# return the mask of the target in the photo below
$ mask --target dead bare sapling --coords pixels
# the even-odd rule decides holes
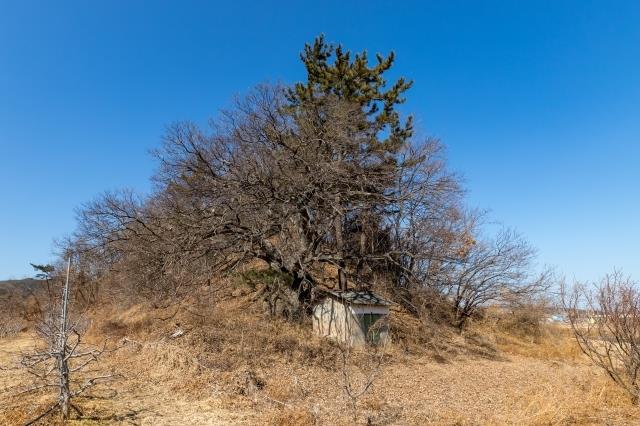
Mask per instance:
[[[106,350],[106,342],[101,347],[85,343],[83,339],[86,330],[85,317],[82,313],[73,312],[74,305],[70,301],[70,287],[71,259],[69,258],[66,267],[66,273],[63,277],[57,273],[52,265],[33,265],[38,272],[37,277],[44,281],[43,294],[34,295],[38,300],[34,308],[28,313],[29,319],[35,322],[35,330],[38,341],[33,351],[22,353],[21,366],[33,377],[33,383],[19,393],[26,394],[50,390],[56,393],[56,402],[26,424],[32,424],[57,411],[63,421],[70,418],[70,411],[74,410],[80,417],[84,414],[75,401],[94,386],[115,377],[113,374],[97,374],[92,368]]]

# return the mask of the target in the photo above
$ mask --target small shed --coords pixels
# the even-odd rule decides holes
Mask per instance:
[[[351,345],[357,345],[385,343],[389,341],[389,334],[388,319],[391,302],[390,302],[370,291],[327,291],[323,300],[313,310],[313,330],[319,335],[329,337]]]

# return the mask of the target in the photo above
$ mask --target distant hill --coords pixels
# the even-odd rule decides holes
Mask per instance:
[[[13,280],[0,280],[0,297],[4,297],[12,295],[18,295],[25,296],[35,289],[41,286],[43,283],[42,281],[31,278],[25,278],[27,279]]]

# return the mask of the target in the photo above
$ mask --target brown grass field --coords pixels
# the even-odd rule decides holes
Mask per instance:
[[[308,324],[295,324],[280,320],[266,320],[260,309],[246,301],[234,300],[219,305],[204,314],[181,313],[169,321],[153,319],[154,314],[142,305],[136,305],[123,312],[107,307],[93,313],[90,335],[96,342],[108,337],[115,350],[103,359],[97,368],[119,374],[116,380],[95,388],[90,397],[78,401],[85,415],[69,424],[206,425],[242,424],[253,425],[346,425],[354,423],[344,392],[340,357],[335,345],[312,335]],[[640,423],[640,412],[614,384],[583,357],[565,328],[544,325],[542,334],[534,339],[504,332],[495,322],[485,321],[474,324],[471,330],[461,335],[445,330],[428,333],[418,325],[403,319],[402,313],[395,313],[399,338],[385,349],[384,364],[370,391],[359,400],[357,418],[359,424],[386,425],[631,425]],[[53,402],[53,394],[16,395],[29,381],[22,370],[14,369],[19,351],[34,345],[29,331],[0,338],[0,397],[0,425],[22,424]],[[351,368],[356,381],[366,373],[369,367],[365,353],[354,356]],[[178,339],[168,338],[178,321],[187,332]],[[55,424],[55,417],[44,423]]]

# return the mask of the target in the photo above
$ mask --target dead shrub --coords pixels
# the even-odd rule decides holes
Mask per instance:
[[[583,355],[579,347],[570,334],[570,331],[561,326],[552,324],[547,324],[542,326],[541,337],[535,341],[527,338],[522,338],[509,333],[499,332],[494,332],[497,347],[503,352],[511,355],[515,355],[551,361],[563,361],[576,362],[581,359]]]
[[[373,396],[363,401],[363,405],[367,412],[366,423],[368,425],[375,426],[379,426],[397,424],[402,417],[403,413],[402,407],[398,406],[391,406],[384,398]]]
[[[215,370],[222,372],[231,372],[237,369],[238,365],[238,360],[232,357],[225,356],[224,354],[219,354],[203,353],[197,356],[199,364],[205,368]]]
[[[586,379],[582,377],[576,378],[575,386],[562,388],[550,388],[543,392],[530,395],[523,403],[515,413],[513,420],[515,424],[552,425],[597,424],[637,424],[637,412],[629,411],[629,404],[623,390],[617,387],[603,375]],[[615,408],[630,416],[625,422],[620,419],[613,420],[610,416],[610,410]]]
[[[272,269],[262,269],[260,270],[250,270],[239,276],[236,282],[240,289],[244,288],[248,288],[255,292],[255,296],[262,300],[264,312],[272,317],[281,317],[290,320],[302,320],[302,314],[297,293],[292,290],[292,276]]]
[[[539,340],[543,333],[542,326],[542,322],[544,318],[539,311],[527,309],[525,308],[512,312],[501,325],[504,331],[522,337],[530,338],[535,341]]]

